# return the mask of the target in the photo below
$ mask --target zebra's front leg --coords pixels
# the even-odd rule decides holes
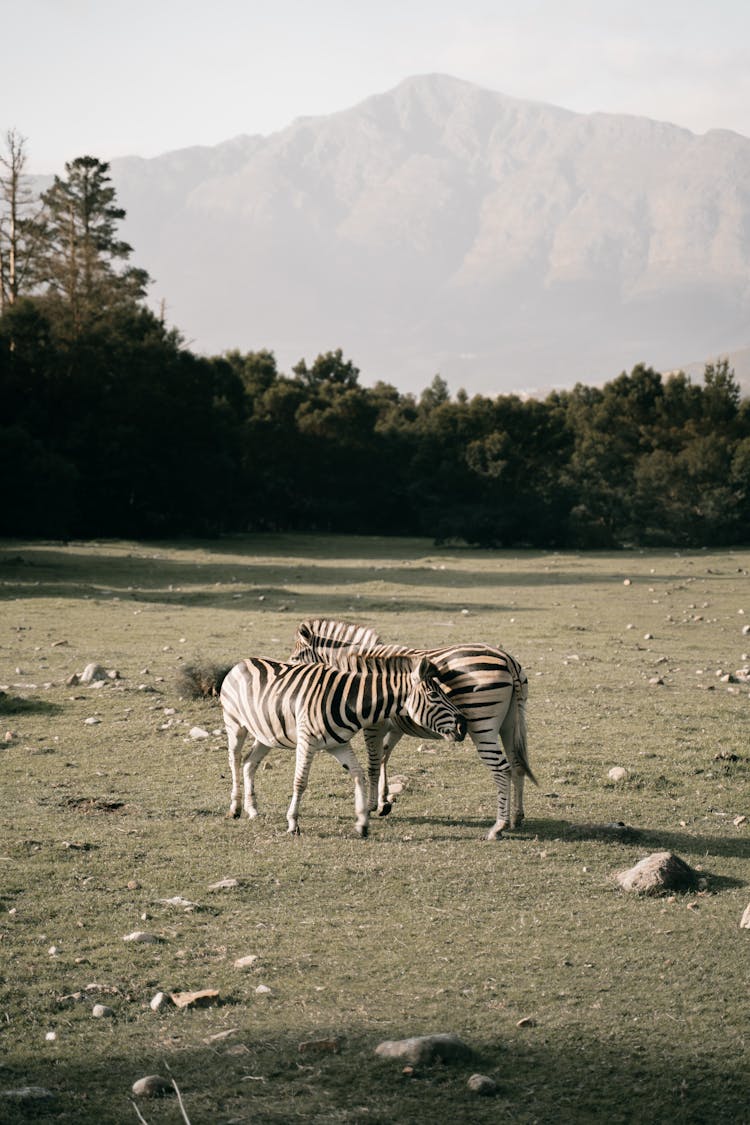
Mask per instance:
[[[378,812],[381,817],[389,815],[392,810],[392,804],[389,799],[387,766],[393,750],[403,736],[403,732],[395,728],[391,728],[386,731],[383,741],[379,782],[378,799]]]
[[[270,751],[270,747],[256,740],[244,763],[243,769],[244,791],[245,796],[244,803],[245,812],[250,819],[255,819],[258,815],[258,811],[255,790],[255,776],[257,768]]]
[[[228,741],[228,758],[232,781],[230,805],[227,817],[236,819],[240,816],[241,806],[241,790],[240,781],[242,749],[247,736],[247,730],[239,725],[235,720],[225,716],[225,725]]]
[[[364,772],[350,745],[345,745],[329,751],[352,776],[355,790],[355,807],[356,821],[355,826],[357,834],[362,838],[366,838],[369,834],[369,807],[367,785],[367,780]]]
[[[296,750],[296,763],[293,787],[293,796],[287,812],[288,832],[292,835],[299,835],[300,831],[298,822],[301,799],[307,787],[314,751],[304,743],[298,743]]]

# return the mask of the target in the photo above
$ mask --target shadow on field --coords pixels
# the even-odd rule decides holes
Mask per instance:
[[[60,713],[64,708],[59,704],[43,700],[26,698],[10,695],[0,691],[0,715],[36,714],[45,715],[54,715]]]
[[[218,1030],[218,1021],[199,1023],[188,1014],[168,1021],[177,1043],[162,1042],[155,1054],[123,1057],[114,1052],[102,1059],[82,1051],[81,1059],[61,1052],[52,1065],[38,1053],[2,1067],[0,1091],[33,1085],[51,1091],[50,1101],[24,1105],[2,1098],[4,1125],[18,1125],[31,1119],[52,1120],[69,1125],[117,1125],[138,1119],[132,1103],[132,1083],[147,1074],[158,1073],[177,1084],[188,1118],[194,1122],[252,1121],[256,1125],[280,1125],[291,1120],[366,1122],[376,1125],[422,1125],[426,1122],[462,1121],[476,1125],[603,1122],[618,1125],[644,1120],[657,1125],[703,1125],[709,1121],[745,1121],[750,1080],[736,1059],[708,1046],[697,1061],[681,1053],[679,1035],[665,1039],[654,1027],[630,1026],[599,1037],[577,1025],[518,1030],[508,1017],[470,1060],[404,1069],[403,1060],[378,1058],[373,1051],[380,1040],[426,1033],[418,1022],[381,1031],[357,1028],[319,1029],[313,1039],[340,1042],[340,1050],[300,1050],[300,1041],[311,1041],[310,1031],[268,1035],[237,1006],[229,1038],[212,1042],[209,1032]],[[140,1119],[154,1125],[181,1120],[175,1094],[159,1098],[138,1098]],[[497,1082],[495,1096],[478,1097],[467,1090],[468,1077],[480,1071]],[[460,1027],[451,1029],[467,1041]]]
[[[532,835],[542,840],[589,840],[599,842],[607,842],[620,846],[626,844],[649,850],[698,853],[702,856],[730,857],[750,860],[750,840],[739,836],[735,838],[667,829],[640,828],[629,826],[609,829],[606,825],[580,824],[564,821],[533,820],[525,822],[520,834],[524,836]],[[745,885],[740,881],[726,880],[726,885]],[[711,877],[718,882],[720,877]]]
[[[240,609],[244,600],[250,608],[254,599],[295,599],[295,609],[304,614],[342,613],[341,603],[369,584],[375,587],[365,593],[369,607],[380,603],[377,585],[456,590],[456,600],[441,607],[446,611],[462,608],[459,590],[504,587],[621,583],[628,569],[625,556],[622,569],[598,570],[582,564],[580,570],[539,569],[540,556],[530,555],[534,569],[455,569],[416,555],[393,564],[394,543],[384,540],[356,542],[354,555],[344,539],[336,545],[338,554],[320,552],[318,540],[293,540],[262,545],[267,550],[280,552],[281,558],[261,562],[251,552],[244,558],[216,561],[215,555],[242,553],[242,544],[203,543],[198,549],[212,552],[205,561],[174,558],[180,547],[168,546],[169,555],[162,555],[158,546],[144,545],[133,553],[105,555],[70,549],[0,548],[0,599],[19,597],[123,597],[139,602]],[[376,560],[382,551],[383,564],[345,565],[348,558],[372,557]],[[336,592],[322,595],[297,592],[298,584]],[[684,574],[667,574],[650,580],[665,583],[684,580]],[[473,606],[477,610],[504,610],[510,607],[494,602]],[[453,548],[442,551],[440,558],[454,556],[462,562],[460,550]],[[434,604],[409,600],[410,607],[434,609]],[[391,595],[381,596],[384,605],[392,606]],[[300,562],[299,553],[308,550],[311,557]],[[514,614],[524,610],[513,605]],[[222,587],[213,591],[204,587]]]

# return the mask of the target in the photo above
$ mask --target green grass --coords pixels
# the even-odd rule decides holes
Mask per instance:
[[[78,1125],[138,1121],[129,1099],[132,1081],[150,1072],[175,1077],[192,1123],[350,1122],[404,1125],[428,1122],[749,1122],[750,934],[738,922],[750,899],[750,752],[747,748],[749,686],[716,676],[742,667],[750,647],[750,552],[576,554],[486,552],[434,547],[424,540],[257,536],[189,545],[124,543],[2,544],[0,555],[0,722],[2,785],[0,792],[0,1090],[39,1084],[56,1093],[43,1118]],[[229,783],[223,735],[192,742],[189,728],[221,729],[218,703],[181,700],[176,687],[179,667],[197,657],[226,665],[246,655],[287,656],[299,620],[325,614],[371,624],[387,639],[425,646],[471,639],[501,644],[521,660],[530,677],[529,750],[540,787],[528,786],[524,829],[492,844],[483,838],[495,815],[495,789],[472,746],[400,744],[390,770],[409,779],[389,818],[373,820],[369,841],[355,838],[352,783],[332,760],[318,757],[301,811],[302,838],[287,838],[285,814],[291,791],[293,756],[277,750],[258,777],[259,821],[228,821]],[[708,889],[669,900],[630,897],[617,890],[614,873],[665,847],[702,870]],[[436,1031],[455,1031],[477,1051],[474,1062],[419,1068],[412,1074],[373,1053],[380,1040]],[[158,990],[218,988],[223,1003],[205,1010],[153,1012],[148,1003]],[[65,680],[94,659],[121,674],[102,688],[65,687]],[[150,1125],[183,1120],[172,1097],[138,1105]],[[473,1071],[491,1074],[500,1085],[497,1098],[477,1098],[465,1086]],[[340,1053],[299,1052],[300,1042],[339,1037]],[[27,1121],[43,1109],[0,1104],[0,1120]],[[121,938],[139,928],[161,936],[157,945],[126,944]],[[614,785],[606,776],[612,765],[625,765],[630,777]],[[178,895],[197,904],[188,911],[158,901]],[[97,1000],[114,1008],[114,1019],[92,1018]],[[233,968],[246,953],[259,956],[251,971]],[[600,826],[624,820],[631,833],[607,833]],[[239,880],[234,889],[208,890],[226,876]]]

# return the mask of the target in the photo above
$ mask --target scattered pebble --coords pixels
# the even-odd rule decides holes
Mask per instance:
[[[236,888],[240,885],[238,879],[230,877],[220,880],[219,882],[209,885],[208,890],[213,891]]]
[[[96,1018],[112,1018],[115,1014],[112,1008],[102,1004],[98,1003],[92,1007],[92,1015]]]
[[[517,1021],[516,1026],[519,1028],[529,1028],[537,1026],[537,1021],[532,1017],[524,1017]]]
[[[740,923],[741,928],[750,929],[750,903],[745,910],[742,916]]]
[[[628,772],[624,767],[618,766],[614,766],[608,772],[608,779],[614,782],[624,781],[628,776]]]
[[[171,996],[162,991],[158,991],[151,1000],[149,1005],[152,1011],[158,1012],[172,1004]]]
[[[162,942],[164,939],[152,933],[143,931],[136,931],[124,936],[122,940],[126,942],[142,943],[146,944],[149,943],[154,944]]]
[[[90,726],[99,724],[102,720],[100,718],[93,716],[84,719],[84,725],[88,725]]]
[[[202,728],[195,726],[190,729],[189,733],[189,737],[194,740],[199,740],[208,739],[210,736],[209,732]]]
[[[245,969],[253,967],[257,963],[259,959],[258,955],[247,955],[234,960],[234,967],[238,969]]]
[[[268,995],[272,991],[270,987],[264,984],[259,984],[255,990],[256,994],[263,995]]]
[[[132,1087],[132,1092],[135,1097],[161,1097],[175,1092],[173,1085],[169,1080],[159,1075],[150,1075],[137,1080]]]
[[[470,1076],[467,1083],[468,1089],[473,1092],[481,1096],[494,1096],[498,1091],[498,1084],[491,1077],[477,1073]]]

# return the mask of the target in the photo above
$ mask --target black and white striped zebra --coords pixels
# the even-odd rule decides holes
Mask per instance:
[[[462,740],[466,732],[466,721],[443,689],[434,667],[426,657],[389,657],[356,659],[355,670],[341,670],[325,664],[292,664],[254,657],[236,664],[223,680],[220,696],[227,736],[232,788],[229,816],[240,816],[240,769],[244,779],[244,807],[248,817],[256,818],[255,771],[272,746],[297,750],[292,801],[287,812],[288,832],[297,835],[300,800],[307,786],[313,754],[326,749],[351,773],[355,788],[356,830],[361,837],[368,836],[369,808],[365,774],[349,744],[353,736],[366,726],[376,726],[398,717],[417,723],[441,738]],[[242,750],[248,734],[254,739],[250,752],[243,757]]]
[[[332,620],[317,619],[304,622],[299,626],[290,660],[294,662],[323,661],[335,666],[345,666],[352,654],[365,652],[379,656],[427,657],[434,665],[452,700],[467,719],[467,730],[482,760],[490,770],[497,788],[497,819],[488,832],[487,839],[497,839],[507,827],[518,828],[524,819],[523,792],[525,776],[535,781],[528,759],[525,713],[529,680],[517,660],[499,648],[483,644],[458,644],[443,648],[418,650],[399,645],[383,643],[375,632],[365,627]],[[387,766],[391,752],[404,734],[426,737],[430,734],[409,718],[395,716],[375,727],[367,727],[364,732],[367,747],[371,810],[378,808],[382,816],[392,810],[388,801]],[[498,736],[505,750],[503,755]]]

